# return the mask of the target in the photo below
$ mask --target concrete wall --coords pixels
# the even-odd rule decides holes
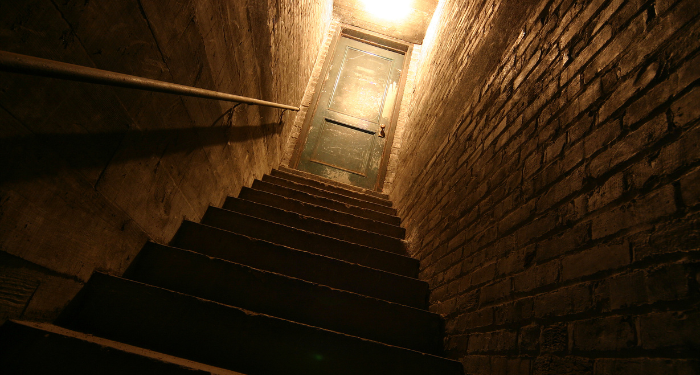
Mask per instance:
[[[312,72],[305,89],[300,105],[300,110],[295,118],[293,125],[291,129],[287,140],[284,154],[282,158],[281,165],[289,167],[292,158],[300,136],[305,118],[308,114],[309,109],[312,104],[313,96],[319,81],[334,35],[338,32],[338,28],[340,27],[340,23],[334,17],[331,21],[315,62]]]
[[[445,1],[438,11],[442,21],[429,31],[417,75],[414,105],[411,109],[391,195],[408,230],[413,255],[421,260],[421,277],[431,285],[431,310],[446,316],[447,354],[463,361],[467,374],[668,374],[700,372],[697,356],[700,345],[700,146],[700,53],[700,4],[695,0],[544,0],[521,2],[505,0]]]
[[[139,91],[10,74],[0,72],[0,321],[10,317],[50,320],[96,269],[120,275],[148,238],[167,243],[183,219],[198,220],[209,204],[219,205],[227,195],[233,195],[279,163],[295,114],[280,110]],[[299,104],[331,17],[332,0],[172,1],[136,0],[115,1],[29,1],[0,1],[0,49],[77,64],[294,105]]]

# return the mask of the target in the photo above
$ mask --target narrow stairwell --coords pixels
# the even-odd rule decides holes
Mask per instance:
[[[428,311],[428,284],[417,279],[419,263],[406,255],[403,227],[386,195],[336,183],[283,167],[242,190],[238,198],[228,197],[222,208],[210,207],[199,224],[185,220],[169,245],[147,243],[122,278],[96,272],[55,324],[9,321],[0,328],[0,373],[166,374],[193,373],[242,374],[423,374],[458,375],[463,373],[461,363],[440,357],[442,349],[443,323],[441,317]]]

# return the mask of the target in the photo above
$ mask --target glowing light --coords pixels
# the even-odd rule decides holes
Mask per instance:
[[[406,17],[411,12],[412,8],[411,6],[412,0],[362,0],[366,10],[376,17],[387,20],[397,21]]]

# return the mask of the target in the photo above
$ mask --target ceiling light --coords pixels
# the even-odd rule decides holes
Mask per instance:
[[[366,10],[374,16],[386,20],[397,21],[407,17],[412,9],[411,5],[413,0],[362,0]]]

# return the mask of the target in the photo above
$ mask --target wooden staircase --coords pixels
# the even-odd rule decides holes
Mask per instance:
[[[4,374],[64,373],[79,374],[167,373],[266,374],[421,374],[462,375],[461,363],[439,357],[442,352],[443,321],[439,316],[427,311],[428,285],[417,279],[419,263],[406,255],[403,229],[392,205],[385,195],[337,183],[283,167],[242,190],[238,198],[229,197],[221,208],[209,207],[200,223],[184,221],[169,246],[148,242],[122,278],[97,272],[54,324],[10,321],[0,328],[0,372]]]

